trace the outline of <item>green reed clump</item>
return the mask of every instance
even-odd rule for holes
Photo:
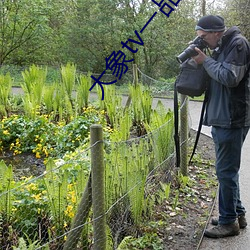
[[[8,112],[9,111],[10,111],[9,97],[11,92],[12,82],[12,81],[11,77],[9,73],[5,74],[7,75],[0,75],[0,116],[7,116]]]
[[[33,65],[29,68],[29,69],[22,72],[23,80],[25,80],[21,84],[21,86],[24,92],[23,102],[24,104],[24,111],[26,115],[33,118],[38,114],[40,113],[40,109],[42,102],[44,88],[46,81],[47,72],[47,68],[43,68]]]
[[[89,72],[87,75],[85,75],[81,74],[78,79],[77,93],[76,100],[76,104],[78,111],[78,113],[82,113],[80,112],[84,109],[82,108],[87,108],[89,104],[89,98],[90,92],[89,90],[91,86],[91,77]]]

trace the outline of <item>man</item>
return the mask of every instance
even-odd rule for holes
[[[212,136],[215,144],[216,160],[216,172],[219,183],[219,218],[212,220],[213,227],[205,231],[206,237],[218,238],[235,235],[239,235],[239,228],[245,228],[247,224],[245,216],[246,211],[241,202],[239,188],[239,174],[242,146],[249,129],[250,123],[250,79],[249,75],[250,53],[250,47],[248,42],[237,27],[233,27],[225,31],[224,19],[219,16],[209,15],[201,18],[198,22],[195,28],[197,35],[204,39],[208,46],[213,52],[211,57],[206,56],[200,49],[194,48],[199,54],[192,58],[199,64],[203,64],[204,67],[211,79],[208,90],[208,99],[204,121],[204,125],[212,126]]]

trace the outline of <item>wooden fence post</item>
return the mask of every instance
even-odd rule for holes
[[[181,174],[185,176],[187,176],[188,172],[188,97],[185,95],[180,94],[181,100],[180,119],[180,146],[181,144],[180,151],[180,164]]]
[[[91,157],[92,193],[93,217],[93,229],[94,239],[93,250],[106,250],[106,227],[105,204],[105,198],[104,167],[104,158],[103,135],[103,131],[101,125],[92,125],[90,129],[91,143]]]
[[[138,72],[137,65],[135,64],[133,64],[133,73],[134,85],[138,85]]]

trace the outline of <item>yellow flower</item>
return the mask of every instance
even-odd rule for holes
[[[20,151],[16,149],[16,151],[15,149],[13,154],[16,155],[21,154],[23,152],[21,151]]]
[[[26,186],[26,189],[29,191],[33,191],[37,190],[37,185],[33,183],[30,183],[30,184]]]
[[[42,150],[46,157],[48,157],[49,154],[46,147],[43,147],[43,150]]]
[[[16,212],[17,210],[17,208],[13,207],[12,210],[12,212]]]
[[[40,153],[38,152],[36,152],[36,158],[40,159],[41,157]]]
[[[106,111],[105,113],[105,110],[101,110],[100,113],[101,115],[105,115]]]
[[[74,194],[71,198],[72,203],[76,203],[76,196]]]
[[[37,201],[40,201],[41,199],[41,193],[37,194],[35,196],[35,194],[31,196]]]
[[[72,205],[68,205],[66,209],[66,211],[64,211],[65,215],[70,216],[68,217],[72,218],[74,217],[73,206]]]
[[[5,135],[9,135],[10,134],[8,130],[4,130],[3,133]]]

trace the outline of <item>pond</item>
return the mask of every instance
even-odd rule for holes
[[[28,153],[23,153],[23,154],[12,156],[14,155],[10,155],[0,156],[0,161],[3,160],[7,166],[12,165],[15,178],[15,180],[19,180],[23,176],[27,177],[32,176],[38,176],[44,173],[45,169],[45,166],[43,162],[43,159],[37,159],[34,154]]]

